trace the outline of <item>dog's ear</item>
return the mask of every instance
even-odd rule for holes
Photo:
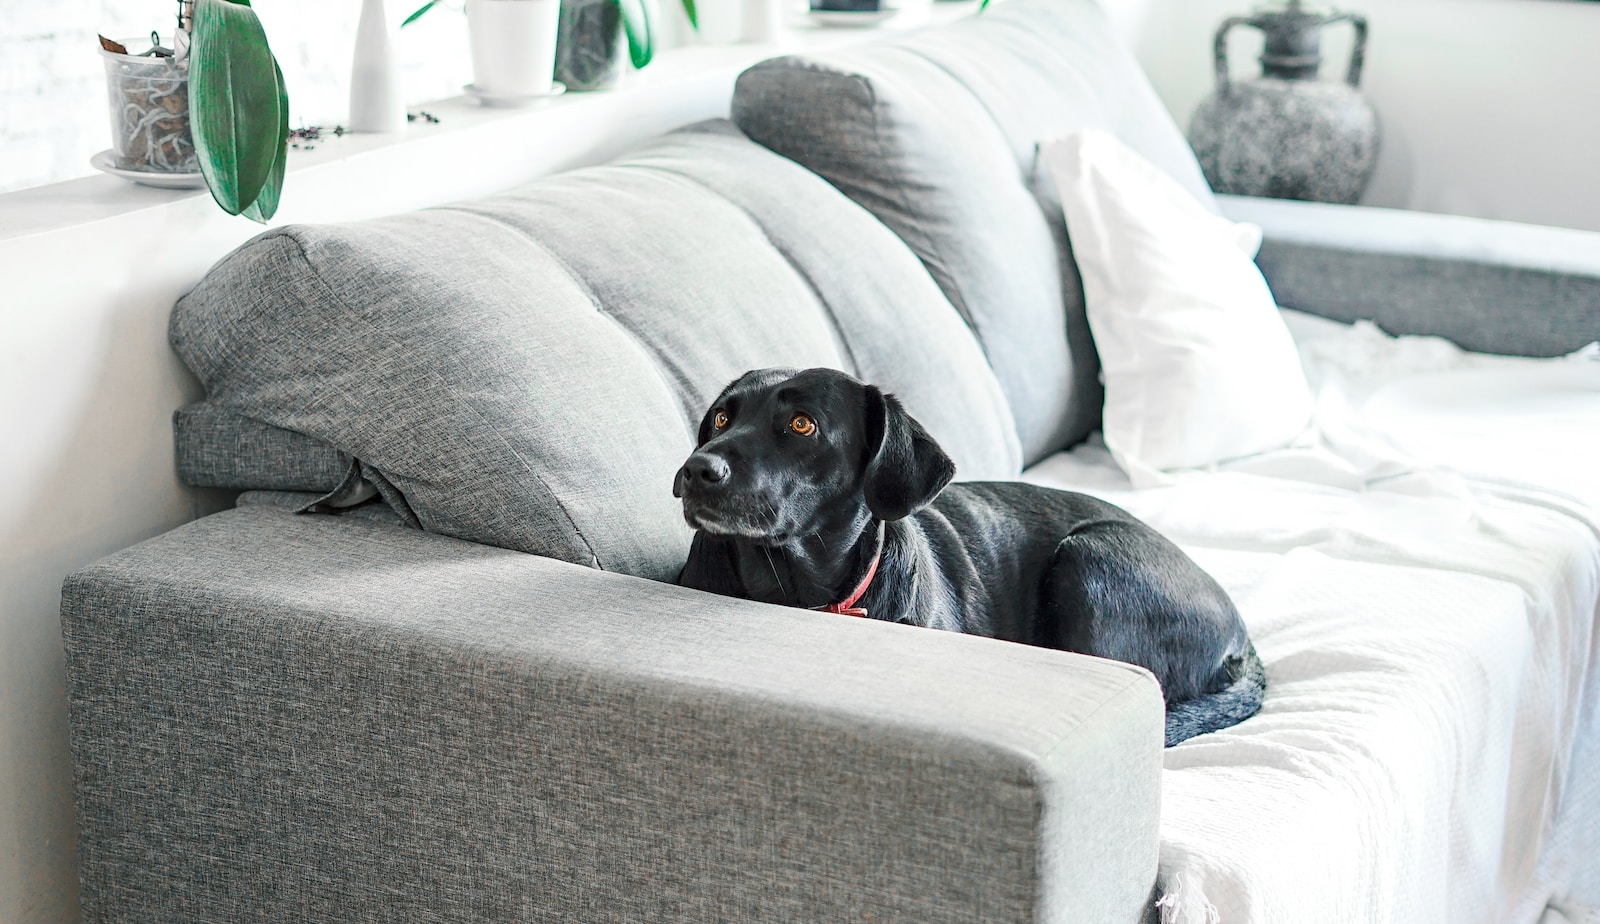
[[[863,490],[868,508],[877,519],[888,521],[901,519],[921,509],[931,502],[950,481],[955,473],[954,463],[922,425],[907,413],[897,398],[869,384],[866,388],[866,438],[870,456],[864,475]]]

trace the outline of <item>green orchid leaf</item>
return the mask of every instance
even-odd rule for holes
[[[412,13],[400,24],[400,28],[404,28],[420,18],[438,4],[438,0],[430,0]]]
[[[654,55],[654,41],[653,28],[648,5],[644,0],[617,0],[629,48],[630,59],[635,68],[642,68],[649,64]]]
[[[279,137],[273,169],[257,197],[242,213],[246,218],[265,224],[275,213],[279,204],[286,171],[289,131],[289,106],[281,70],[274,61],[274,69],[279,89],[280,111]]]
[[[698,33],[698,16],[696,4],[696,0],[681,0],[684,11],[692,28]]]
[[[284,143],[284,98],[278,68],[258,18],[245,0],[197,0],[194,6],[190,56],[190,106],[191,128],[202,173],[215,201],[230,214],[237,214],[256,200],[272,174]]]

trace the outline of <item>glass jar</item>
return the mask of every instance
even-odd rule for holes
[[[561,5],[556,52],[555,79],[564,84],[568,90],[583,91],[612,88],[619,81],[627,56],[620,6],[616,0],[562,0]]]
[[[199,172],[198,158],[190,130],[188,66],[169,56],[146,56],[117,53],[101,48],[101,54],[105,63],[115,164],[119,169],[142,172],[178,174]]]

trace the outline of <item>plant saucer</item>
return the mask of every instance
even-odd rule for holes
[[[566,86],[558,81],[552,81],[550,90],[544,93],[532,94],[504,94],[483,90],[470,83],[462,89],[470,96],[475,97],[483,106],[498,108],[513,108],[527,106],[539,101],[555,97],[566,92]]]
[[[808,9],[806,14],[808,20],[820,26],[831,27],[858,28],[874,26],[901,13],[900,8],[884,6],[877,10],[856,11],[842,10],[826,10]]]
[[[90,165],[96,169],[143,185],[161,188],[183,189],[204,188],[205,184],[204,175],[198,172],[188,173],[171,173],[125,169],[117,166],[114,150],[106,149],[90,157]]]

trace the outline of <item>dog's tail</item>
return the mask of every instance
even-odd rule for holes
[[[1266,675],[1264,666],[1252,644],[1248,644],[1246,652],[1230,664],[1233,679],[1228,686],[1216,692],[1168,704],[1165,723],[1165,746],[1170,747],[1195,736],[1234,725],[1254,715],[1259,709],[1264,699],[1266,688]]]

